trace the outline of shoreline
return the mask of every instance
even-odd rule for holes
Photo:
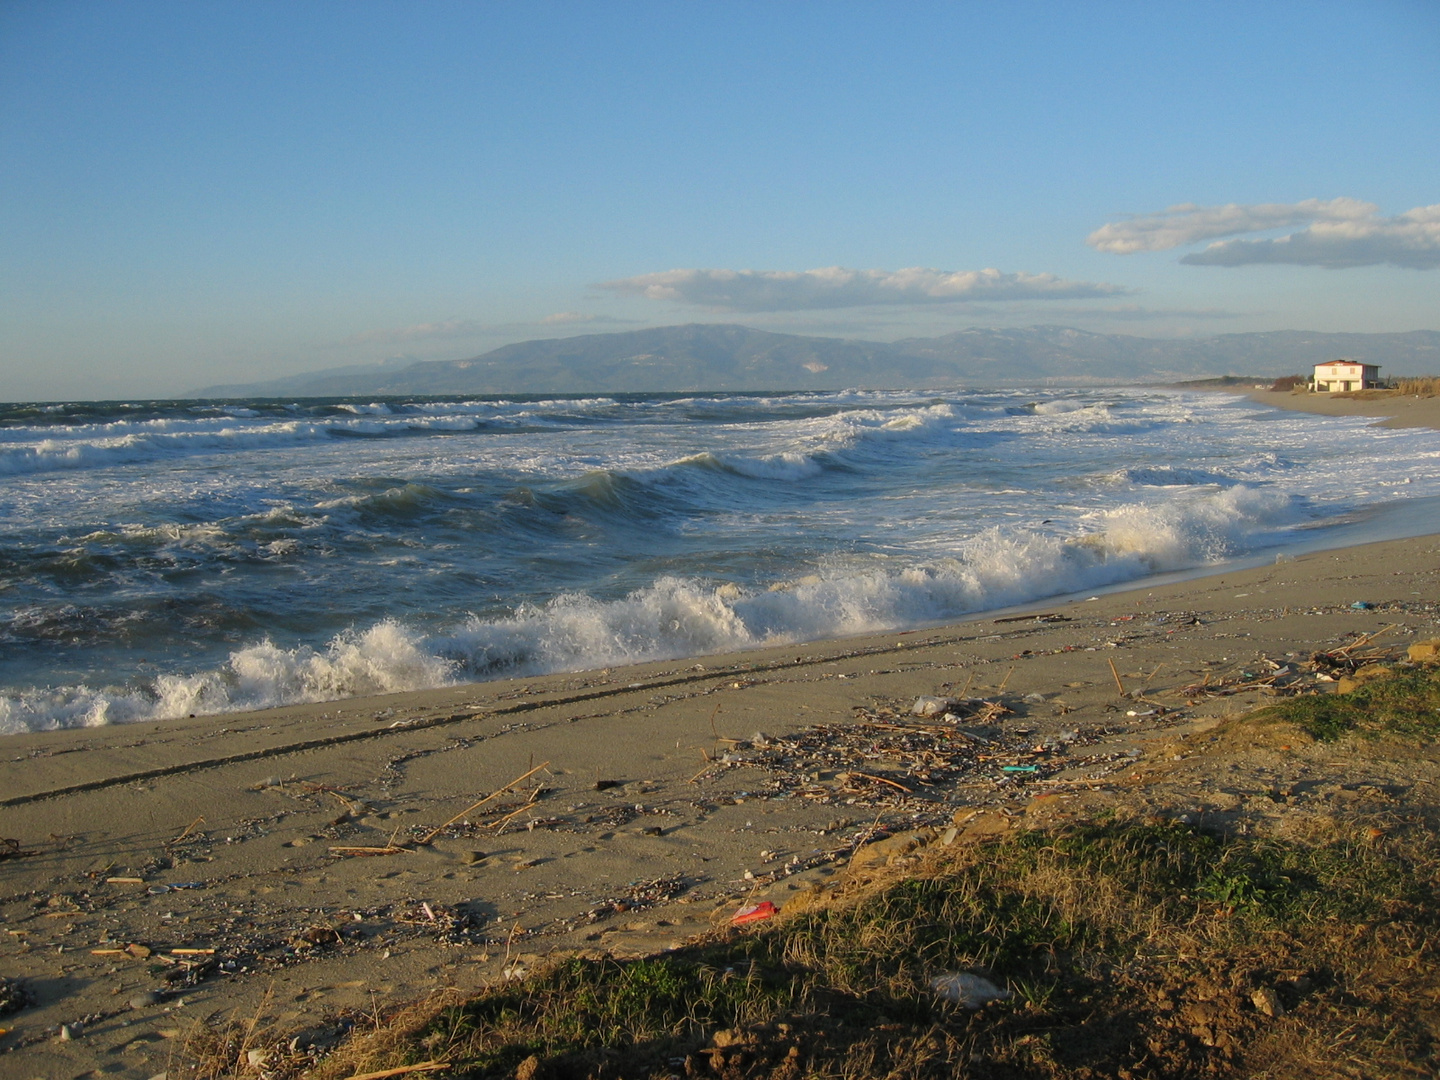
[[[964,821],[965,831],[1005,830],[1099,800],[1144,799],[1166,771],[1201,759],[1204,732],[1268,700],[1313,653],[1356,646],[1393,651],[1440,633],[1440,534],[1300,553],[1269,564],[1130,585],[977,615],[949,625],[653,663],[186,719],[12,735],[0,740],[0,837],[14,839],[0,904],[0,973],[28,981],[36,1004],[0,1020],[0,1060],[30,1075],[76,1075],[89,1069],[142,1080],[179,1065],[177,1046],[187,1027],[207,1018],[258,1015],[307,1046],[331,1045],[377,994],[395,1002],[475,989],[558,952],[647,955],[725,923],[742,898],[786,901],[845,873],[850,854],[876,832]],[[962,728],[979,753],[959,772],[917,782],[914,749],[883,751],[887,732],[925,695],[970,699]],[[1225,796],[1207,788],[1190,796],[1203,820],[1222,828],[1265,828],[1276,803]],[[1265,785],[1287,755],[1269,749],[1254,767]],[[1000,753],[1040,764],[1007,774],[991,760]],[[62,1041],[59,1026],[80,1022],[83,1035]],[[864,748],[849,739],[857,724],[869,724]],[[461,811],[493,792],[488,807]]]

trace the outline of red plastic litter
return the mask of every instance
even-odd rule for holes
[[[732,925],[738,925],[765,920],[774,917],[779,910],[775,904],[769,901],[763,901],[758,903],[744,906],[739,909],[732,918]]]

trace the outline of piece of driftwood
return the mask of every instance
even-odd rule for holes
[[[192,834],[196,827],[206,822],[203,816],[197,818],[188,825],[181,834],[165,846],[172,847],[179,844]]]
[[[1118,692],[1121,697],[1126,696],[1126,692],[1113,659],[1106,658],[1111,671]]]
[[[33,856],[39,854],[38,850],[23,849],[19,840],[11,838],[2,838],[0,842],[0,860]]]
[[[347,1080],[384,1080],[388,1078],[421,1072],[432,1072],[449,1068],[449,1062],[432,1061],[361,1074],[357,1074],[347,1078]]]
[[[428,846],[445,829],[461,820],[473,811],[484,805],[505,792],[515,787],[531,776],[547,767],[550,761],[546,761],[539,765],[534,767],[514,780],[467,807],[435,829],[417,843],[423,846]]]

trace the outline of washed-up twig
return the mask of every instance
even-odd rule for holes
[[[686,782],[694,784],[712,768],[718,763],[713,761],[707,763],[704,767]]]
[[[1126,692],[1113,659],[1106,658],[1108,663],[1118,692],[1121,697],[1126,696]]]
[[[1048,622],[1070,621],[1067,617],[1054,613],[1043,613],[1045,614],[1022,615],[998,618],[992,621],[996,624],[1000,624],[1027,621]]]
[[[1341,654],[1346,654],[1364,645],[1390,631],[1396,628],[1400,624],[1390,624],[1380,630],[1362,637],[1346,646],[1333,650],[1334,653]]]
[[[197,818],[187,826],[183,832],[166,846],[172,847],[179,844],[189,836],[197,827],[205,822],[204,816]]]
[[[421,1072],[432,1072],[449,1068],[449,1062],[431,1061],[351,1076],[346,1080],[384,1080],[388,1078]]]
[[[38,854],[38,850],[28,850],[22,849],[19,840],[10,838],[0,839],[0,860],[33,856]]]
[[[392,844],[383,847],[375,846],[332,846],[328,849],[331,854],[361,856],[374,856],[387,855],[404,852],[413,854],[413,849]]]
[[[495,822],[490,823],[485,827],[496,828],[496,836],[504,831],[505,826],[513,819],[533,807],[543,789],[537,786],[527,801],[517,809]]]
[[[423,846],[428,846],[445,829],[461,820],[474,810],[484,805],[505,792],[515,787],[531,776],[548,766],[549,760],[532,768],[527,772],[468,807],[438,827],[417,843]]]
[[[871,721],[868,726],[884,731],[912,732],[921,733],[942,733],[946,735],[956,734],[967,735],[954,727],[944,724],[928,724],[908,722],[903,723],[897,722]]]
[[[857,777],[870,780],[891,786],[907,794],[913,794],[913,790],[895,781],[876,775],[853,771],[848,774],[853,777]]]

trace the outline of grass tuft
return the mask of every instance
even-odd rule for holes
[[[1383,677],[1364,682],[1350,692],[1296,697],[1266,708],[1254,715],[1257,720],[1290,721],[1313,738],[1329,743],[1351,733],[1368,737],[1393,736],[1433,739],[1440,735],[1440,668],[1398,668]]]
[[[1376,1008],[1358,1008],[1354,984],[1368,966],[1396,964],[1380,937],[1357,946],[1356,927],[1402,926],[1395,913],[1409,912],[1405,941],[1429,940],[1435,928],[1430,871],[1375,846],[1342,841],[1321,845],[1209,833],[1173,822],[1111,822],[1052,832],[1031,831],[934,860],[921,875],[862,889],[752,933],[725,936],[666,956],[628,962],[570,958],[529,978],[437,1011],[385,1065],[442,1056],[462,1075],[481,1077],[528,1075],[595,1077],[675,1076],[683,1059],[687,1074],[750,1076],[951,1076],[959,1062],[987,1063],[972,1075],[1059,1077],[1244,1075],[1242,1047],[1259,1027],[1251,995],[1283,971],[1299,972],[1323,991],[1287,990],[1297,1011],[1309,1004],[1320,1038],[1337,1034],[1382,1060],[1428,1051],[1428,1034]],[[949,971],[974,971],[1013,991],[1010,999],[973,1012],[935,998],[929,980]],[[1206,1002],[1201,1022],[1175,1002]]]

